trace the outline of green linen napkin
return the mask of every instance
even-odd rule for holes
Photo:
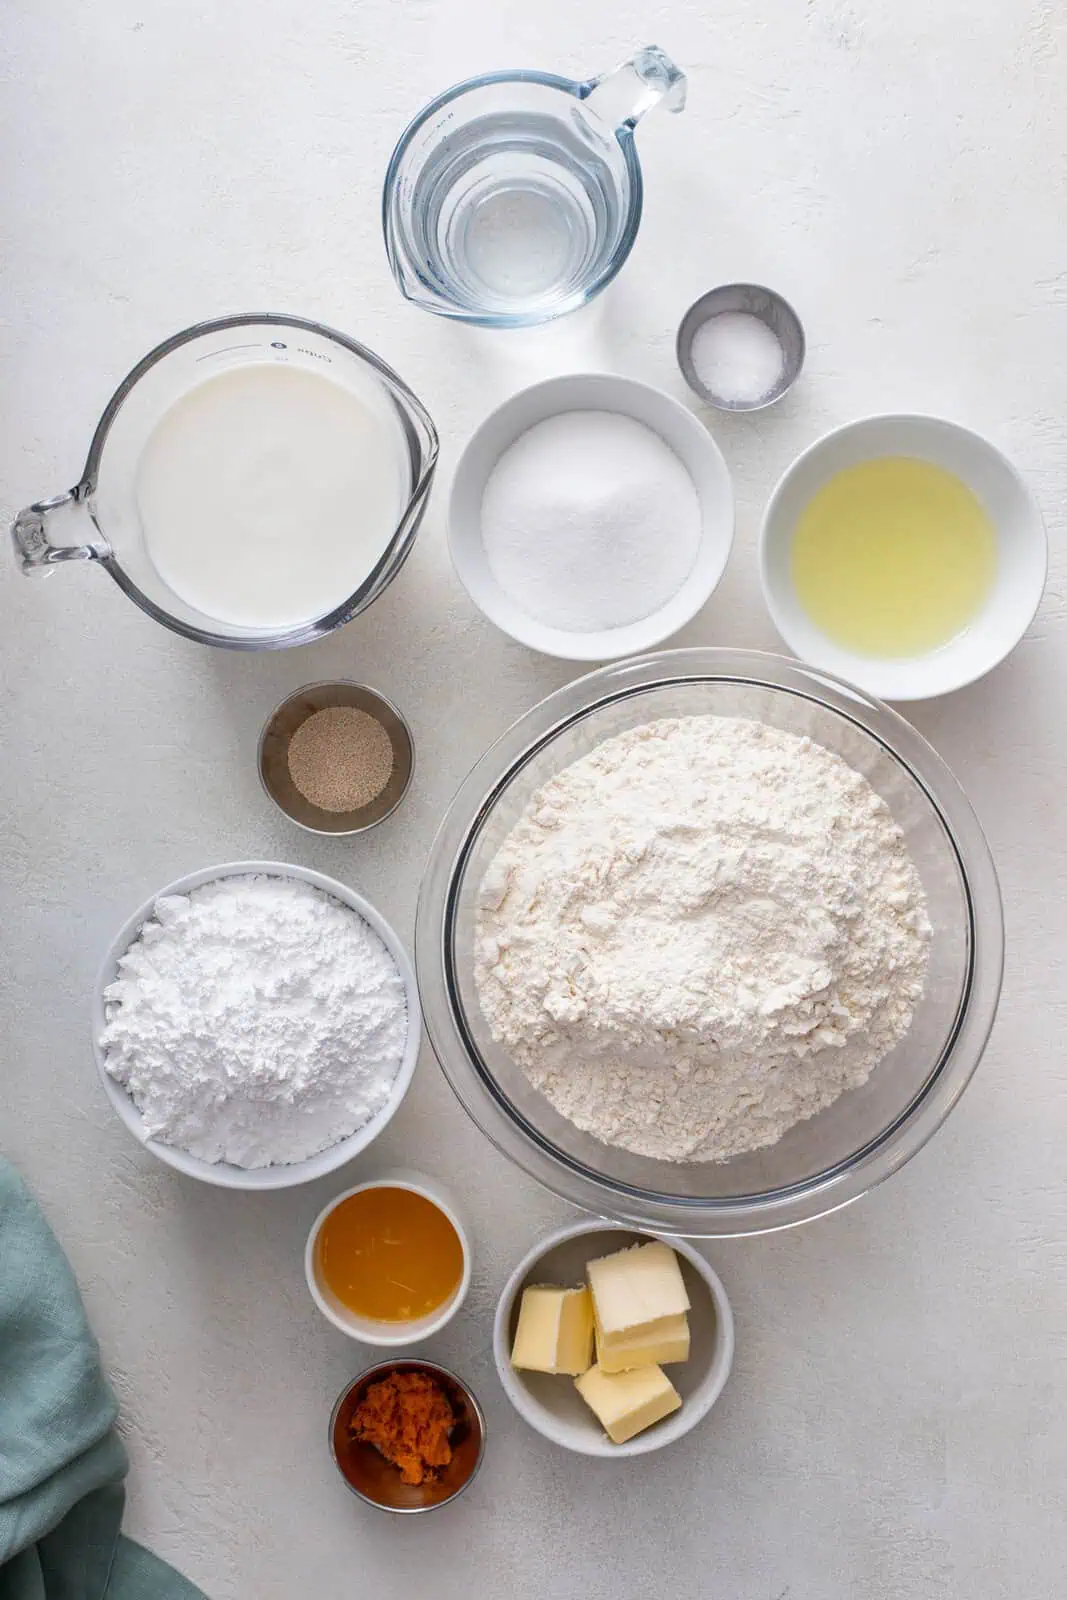
[[[87,1323],[79,1292],[67,1260],[37,1205],[10,1164],[0,1158],[0,1600],[205,1600],[200,1590],[140,1546],[120,1535],[128,1459],[114,1427],[118,1405],[101,1369],[98,1348]]]

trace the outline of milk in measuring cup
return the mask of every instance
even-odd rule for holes
[[[215,374],[191,389],[166,411],[146,441],[137,471],[136,494],[147,552],[159,575],[177,596],[212,619],[251,629],[282,629],[324,616],[355,593],[381,557],[399,525],[408,496],[404,444],[398,423],[319,371],[261,362]]]

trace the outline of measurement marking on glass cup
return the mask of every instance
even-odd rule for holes
[[[249,342],[242,344],[224,347],[195,358],[196,363],[213,360],[222,355],[238,351],[259,348],[258,342]]]

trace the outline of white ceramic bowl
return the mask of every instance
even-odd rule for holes
[[[182,877],[156,892],[126,921],[111,944],[100,971],[92,1000],[92,1047],[101,1082],[114,1110],[139,1142],[159,1160],[185,1174],[216,1186],[246,1190],[280,1189],[305,1184],[337,1170],[370,1145],[389,1122],[405,1096],[413,1075],[421,1042],[422,1020],[416,982],[410,960],[392,928],[367,900],[338,881],[304,867],[274,862],[246,861],[210,867]],[[404,982],[408,1011],[408,1034],[403,1057],[386,1103],[365,1125],[335,1145],[307,1159],[289,1164],[247,1169],[223,1162],[210,1163],[147,1136],[142,1119],[130,1093],[108,1073],[99,1040],[106,1022],[104,992],[117,976],[119,959],[127,951],[162,896],[183,894],[221,878],[259,874],[305,881],[356,911],[382,939],[397,965]]]
[[[448,541],[455,570],[474,602],[502,631],[536,651],[565,659],[587,661],[612,659],[649,650],[683,627],[703,607],[722,577],[732,547],[734,520],[733,490],[724,458],[707,430],[685,406],[664,392],[634,380],[608,374],[575,374],[547,380],[521,391],[489,415],[470,439],[457,467],[450,500]],[[552,628],[526,613],[497,583],[490,570],[481,536],[481,507],[485,485],[500,457],[520,435],[553,415],[578,410],[613,411],[638,420],[660,436],[683,462],[697,491],[703,518],[702,537],[694,567],[680,590],[665,605],[647,617],[626,626],[594,632],[576,632]]]
[[[408,1169],[393,1169],[373,1179],[346,1190],[332,1199],[318,1215],[309,1232],[304,1255],[305,1274],[311,1296],[322,1313],[338,1329],[365,1344],[394,1349],[415,1343],[441,1330],[454,1316],[466,1298],[471,1278],[471,1252],[469,1238],[448,1194],[436,1180]],[[319,1271],[316,1248],[320,1231],[326,1220],[343,1201],[368,1190],[385,1187],[406,1189],[425,1198],[438,1208],[453,1226],[462,1247],[463,1265],[460,1281],[451,1295],[431,1314],[399,1324],[360,1316],[342,1303],[333,1293]]]
[[[775,488],[764,514],[760,545],[761,575],[766,603],[777,630],[790,649],[804,661],[846,679],[884,699],[902,701],[928,698],[956,690],[984,675],[1006,657],[1025,633],[1041,600],[1047,569],[1047,539],[1040,511],[1022,476],[1000,451],[981,436],[953,422],[925,415],[879,415],[853,422],[824,436],[794,461]],[[807,615],[796,595],[791,576],[791,547],[797,520],[812,497],[835,473],[873,458],[900,455],[923,459],[952,472],[972,490],[987,512],[997,534],[998,569],[994,587],[982,611],[962,633],[937,650],[918,657],[888,659],[856,654],[827,637]]]
[[[599,1220],[568,1226],[539,1243],[519,1262],[500,1296],[494,1324],[494,1357],[503,1388],[519,1414],[543,1436],[575,1453],[613,1459],[643,1455],[660,1449],[687,1434],[712,1408],[725,1386],[733,1360],[734,1330],[731,1308],[721,1281],[703,1256],[684,1239],[631,1231]],[[516,1370],[509,1361],[523,1288],[538,1284],[576,1285],[584,1279],[587,1262],[629,1245],[660,1238],[677,1252],[690,1300],[691,1356],[686,1363],[672,1364],[665,1369],[682,1398],[682,1408],[629,1441],[617,1445],[608,1438],[569,1377]]]

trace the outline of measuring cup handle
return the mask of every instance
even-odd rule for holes
[[[685,106],[687,83],[686,76],[658,46],[650,45],[638,51],[632,59],[584,85],[585,104],[617,130],[632,129],[649,110],[661,102],[670,112],[679,113]]]
[[[53,538],[54,528],[49,526],[57,518],[76,510],[85,515],[82,507],[83,485],[34,504],[18,513],[11,528],[16,558],[23,573],[28,575],[36,572],[45,571],[62,562],[98,560],[109,553],[101,541],[64,544]]]

